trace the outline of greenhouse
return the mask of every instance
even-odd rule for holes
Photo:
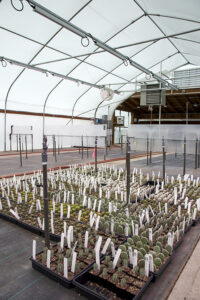
[[[200,295],[200,59],[200,2],[196,0],[75,0],[71,1],[36,0],[0,0],[0,178],[0,300],[42,299],[161,300],[200,300]]]

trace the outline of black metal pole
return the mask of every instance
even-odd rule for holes
[[[97,174],[97,135],[95,138],[95,171]]]
[[[20,156],[20,165],[22,168],[22,157],[21,144],[21,136],[19,136],[19,142]]]
[[[123,135],[121,135],[121,153],[123,153]]]
[[[126,173],[127,179],[126,177],[127,181],[126,179],[127,183],[126,181],[127,185],[126,190],[127,200],[127,204],[129,203],[130,197],[130,142],[128,136],[127,138],[126,153]]]
[[[12,134],[10,132],[9,136],[10,142],[10,151],[12,151]]]
[[[149,140],[147,136],[147,155],[146,153],[147,159],[147,166],[149,163],[148,159],[149,145]]]
[[[47,174],[47,148],[48,150],[47,143],[47,138],[45,135],[43,138],[43,150],[42,157],[43,175],[43,195],[44,207],[44,211],[45,229],[44,227],[45,235],[45,246],[49,249],[50,244],[49,239],[49,216],[48,211],[49,213],[48,202],[48,193]]]
[[[18,135],[16,135],[17,148],[17,153],[18,151]]]
[[[82,160],[84,158],[83,147],[83,135],[81,138],[81,142],[82,156]]]
[[[106,138],[105,136],[105,140],[104,153],[104,160],[106,160],[107,149],[105,148],[107,147],[106,144]]]
[[[183,175],[185,175],[186,169],[186,138],[184,138],[184,156],[183,169]]]
[[[162,143],[163,157],[163,179],[165,183],[165,147],[164,142],[164,138],[163,136]]]
[[[25,135],[25,144],[26,156],[26,160],[28,158],[27,151],[27,135]]]
[[[197,169],[198,165],[198,158],[197,154],[198,150],[198,141],[196,138],[195,145],[195,169]]]
[[[56,147],[56,138],[54,136],[55,141],[54,139],[54,143],[55,149],[54,148],[55,157],[55,162],[57,162],[57,158]]]
[[[150,138],[150,157],[149,162],[151,165],[152,159],[152,140]]]

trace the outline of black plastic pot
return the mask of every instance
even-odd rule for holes
[[[26,223],[13,217],[12,217],[1,212],[0,213],[0,217],[3,218],[3,219],[13,223],[17,225],[38,235],[42,235],[42,230],[39,228]]]
[[[139,299],[146,290],[150,283],[153,279],[152,273],[148,280],[140,290],[138,294],[134,295],[124,290],[117,287],[113,284],[102,278],[101,278],[89,273],[89,269],[73,279],[73,283],[76,288],[77,292],[82,294],[88,298],[89,299],[93,299],[108,300],[108,292],[110,291],[116,293],[117,296],[127,300],[134,300]],[[97,288],[96,290],[91,288],[87,286],[88,281],[93,282],[91,283],[96,283],[101,286],[108,291],[107,294],[100,294],[100,289]]]
[[[168,258],[166,261],[157,272],[150,272],[153,276],[154,281],[158,279],[170,263],[173,257],[174,253],[173,251],[172,253]]]

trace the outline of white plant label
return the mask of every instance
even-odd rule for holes
[[[0,198],[0,210],[2,210],[2,203]]]
[[[98,211],[100,214],[101,208],[101,206],[102,200],[100,200],[98,206]]]
[[[33,240],[32,249],[32,256],[35,261],[36,258],[36,240]]]
[[[48,249],[47,252],[47,260],[46,265],[47,263],[47,268],[50,268],[50,264],[51,254],[51,250]]]
[[[111,246],[112,257],[115,257],[115,250],[114,243],[112,241],[110,242]]]
[[[196,220],[196,218],[197,208],[195,206],[193,213],[193,215],[192,219],[195,220]]]
[[[182,216],[181,215],[181,207],[182,206],[178,205],[178,217]]]
[[[129,231],[129,227],[128,223],[126,223],[125,228],[125,236],[128,236]]]
[[[95,250],[98,249],[100,250],[101,245],[102,241],[102,236],[99,236],[95,246]]]
[[[116,266],[118,261],[121,254],[121,249],[118,249],[115,255],[113,262],[113,268],[114,270]]]
[[[149,240],[152,241],[153,241],[152,234],[152,228],[149,228]]]
[[[128,247],[129,255],[129,260],[130,264],[134,265],[133,264],[133,255],[132,248],[130,247]]]
[[[80,221],[82,213],[82,210],[79,210],[78,217],[78,221]]]
[[[60,208],[60,218],[62,221],[63,217],[63,203],[61,203]]]
[[[94,212],[96,209],[96,205],[97,199],[94,200],[93,208]]]
[[[145,276],[147,276],[148,278],[149,274],[149,256],[147,253],[145,256]]]
[[[76,260],[77,256],[77,252],[74,251],[72,256],[72,260],[71,271],[73,274],[75,272]]]
[[[66,238],[66,231],[67,225],[65,221],[64,224],[64,234]]]
[[[67,280],[68,278],[68,260],[65,256],[64,258],[64,276]]]
[[[165,214],[169,213],[168,212],[168,209],[167,204],[166,202],[164,208],[165,206]]]
[[[88,246],[88,239],[89,233],[87,230],[85,233],[84,248],[87,248]]]
[[[139,236],[138,235],[138,224],[135,224],[135,235]]]
[[[114,221],[115,220],[111,219],[111,233],[115,232],[114,231]]]
[[[154,272],[154,266],[153,255],[151,254],[149,254],[149,264],[150,272]]]
[[[63,233],[61,233],[61,239],[60,246],[63,251],[64,246],[64,242],[65,234]]]
[[[42,225],[40,217],[37,217],[37,221],[38,221],[39,228],[42,228]]]
[[[112,212],[112,204],[113,203],[109,202],[109,208],[108,206],[109,212],[110,215]]]
[[[188,197],[186,197],[184,201],[184,209],[187,209],[188,201]]]
[[[138,257],[138,250],[136,249],[134,249],[133,256],[133,269],[136,265],[137,267]]]
[[[134,236],[135,230],[133,220],[131,222],[132,232],[133,237]]]
[[[111,238],[107,238],[107,239],[101,252],[104,256],[106,252],[109,245],[111,241]]]
[[[95,230],[97,231],[99,226],[100,216],[98,216],[96,220]]]
[[[69,204],[68,207],[67,218],[70,218],[70,212],[71,208]]]

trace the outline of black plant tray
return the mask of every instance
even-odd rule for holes
[[[175,250],[180,246],[183,241],[184,237],[184,233],[181,238],[180,238],[178,242],[177,241],[175,245],[174,243],[173,250]],[[188,225],[188,227],[189,227],[189,226]],[[190,227],[191,229],[191,226]],[[189,229],[188,228],[188,230],[189,230]]]
[[[195,220],[193,220],[192,226],[196,226],[196,225],[200,220],[200,214],[199,217]]]
[[[13,223],[17,225],[38,235],[42,235],[42,230],[39,228],[26,223],[13,217],[8,215],[1,212],[0,211],[0,216],[1,218]]]
[[[140,290],[138,294],[134,295],[124,290],[117,287],[113,284],[102,278],[94,275],[90,273],[89,272],[91,268],[87,270],[73,279],[73,283],[76,288],[77,292],[79,293],[79,292],[85,296],[89,299],[94,300],[98,299],[103,300],[107,300],[112,298],[108,298],[108,292],[110,291],[116,294],[116,296],[124,300],[133,300],[140,299],[140,298],[147,288],[152,280],[153,280],[153,275],[151,274],[148,280]],[[106,294],[100,294],[100,289],[97,288],[96,290],[91,288],[87,286],[87,281],[93,282],[91,283],[96,283],[104,288],[108,290],[107,295]]]
[[[184,233],[186,233],[190,230],[193,225],[194,227],[194,220],[192,220],[192,221],[185,229]]]
[[[173,257],[174,253],[173,251],[172,253],[168,258],[166,261],[157,272],[150,272],[154,276],[153,280],[154,278],[154,281],[158,279],[170,263]]]
[[[90,269],[93,264],[93,263],[88,266],[79,273],[80,274],[75,275],[73,279],[70,280],[69,280],[63,276],[62,276],[58,274],[52,270],[48,268],[42,264],[35,260],[31,257],[30,258],[31,262],[32,260],[32,268],[33,268],[38,271],[42,273],[51,279],[57,282],[63,286],[67,288],[71,288],[73,285],[73,280],[74,279],[79,276],[83,273]],[[43,252],[42,250],[41,252],[37,253],[37,255]]]

